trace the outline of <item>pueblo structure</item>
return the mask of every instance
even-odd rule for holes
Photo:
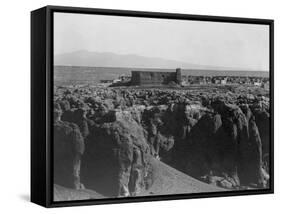
[[[160,85],[172,83],[181,84],[181,69],[177,67],[176,72],[164,72],[144,71],[132,71],[131,84],[132,85]]]

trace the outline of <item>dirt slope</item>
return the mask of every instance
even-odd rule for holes
[[[152,158],[151,160],[152,166],[154,170],[153,177],[153,183],[151,187],[147,190],[141,193],[140,195],[158,195],[177,194],[190,193],[209,192],[228,191],[225,189],[221,188],[210,185],[193,178],[169,166],[162,162]]]
[[[136,196],[160,195],[179,194],[189,193],[210,192],[226,191],[226,189],[221,188],[209,185],[191,177],[173,168],[158,160],[151,158],[151,163],[153,170],[152,178],[153,182],[152,186],[148,189],[143,191]],[[102,195],[93,190],[85,189],[87,190],[76,190],[64,187],[54,184],[54,201],[84,200],[91,199],[101,199],[106,197]]]
[[[54,201],[65,201],[78,200],[97,199],[105,198],[102,195],[92,190],[86,190],[88,189],[82,190],[76,190],[68,188],[63,187],[55,184],[54,187]]]

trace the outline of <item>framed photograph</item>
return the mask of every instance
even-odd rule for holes
[[[273,65],[273,20],[163,13],[51,6],[47,6],[31,12],[31,139],[31,201],[46,207],[50,207],[148,201],[273,193],[274,188],[273,175]]]

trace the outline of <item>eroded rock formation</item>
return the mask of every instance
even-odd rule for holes
[[[96,88],[71,88],[58,87],[55,92],[55,102],[62,111],[62,121],[55,123],[55,148],[64,155],[72,157],[71,153],[67,152],[71,147],[59,147],[64,141],[66,145],[78,143],[85,145],[85,153],[81,152],[81,181],[87,188],[92,189],[106,196],[131,196],[140,195],[154,185],[152,159],[158,159],[174,168],[205,182],[228,189],[255,188],[266,188],[269,181],[269,123],[270,119],[268,98],[264,96],[246,93],[233,93],[237,88],[214,88],[207,91],[201,90],[188,91],[176,89]],[[76,136],[74,141],[67,135]],[[65,173],[65,177],[71,176]],[[58,158],[57,163],[62,160]]]

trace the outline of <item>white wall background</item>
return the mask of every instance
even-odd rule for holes
[[[0,121],[0,141],[1,145],[0,160],[0,213],[22,212],[27,213],[84,213],[125,213],[134,212],[134,214],[143,213],[199,213],[203,212],[218,213],[268,213],[276,211],[280,207],[281,191],[280,163],[281,159],[279,140],[281,140],[280,124],[281,116],[279,110],[281,106],[280,94],[281,90],[281,84],[276,84],[281,81],[280,65],[281,17],[279,1],[275,0],[195,0],[98,0],[82,0],[78,1],[68,0],[7,0],[1,2],[0,23],[1,29],[0,38],[0,51],[1,55],[0,68],[0,110],[1,114]],[[228,16],[275,19],[275,195],[247,196],[201,199],[155,202],[120,204],[116,205],[105,205],[69,208],[45,209],[29,202],[30,158],[30,11],[46,5],[57,5],[104,8],[151,11],[194,14]]]

